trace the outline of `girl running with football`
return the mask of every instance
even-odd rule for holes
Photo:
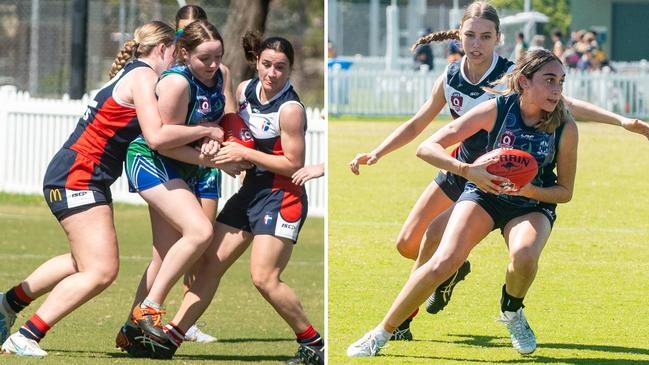
[[[1,351],[24,356],[47,356],[46,352],[40,348],[39,342],[54,325],[77,308],[106,289],[116,278],[119,265],[118,246],[114,224],[110,186],[121,174],[127,147],[140,133],[153,148],[173,148],[206,137],[222,140],[223,132],[216,123],[193,126],[166,125],[161,122],[153,86],[159,74],[171,65],[175,49],[175,31],[164,22],[154,21],[135,29],[134,39],[125,43],[113,64],[110,74],[111,80],[100,89],[79,121],[73,133],[49,164],[44,180],[44,194],[46,201],[69,239],[70,253],[55,257],[44,263],[24,280],[0,296],[0,338],[3,342]],[[17,314],[34,300],[49,292],[46,300],[18,331],[6,338]]]
[[[500,321],[504,323],[509,331],[513,347],[521,354],[531,354],[536,348],[536,339],[522,311],[524,297],[531,285],[537,272],[540,255],[548,239],[556,216],[555,211],[557,203],[566,203],[571,199],[575,180],[577,153],[577,127],[566,107],[561,95],[566,72],[560,60],[548,50],[540,49],[526,52],[512,72],[502,79],[508,89],[491,91],[502,95],[481,104],[439,130],[419,146],[416,154],[428,163],[467,179],[467,183],[451,213],[439,246],[431,258],[413,272],[380,324],[348,348],[347,356],[374,356],[384,347],[394,331],[438,286],[464,263],[471,250],[494,229],[500,228],[508,247],[510,259],[502,292]],[[523,144],[530,145],[529,151],[538,163],[538,174],[532,182],[515,191],[505,190],[491,180],[499,179],[485,171],[489,162],[473,164],[461,161],[446,152],[445,148],[470,138],[480,131],[486,133],[481,145],[487,151],[502,147],[524,149]]]
[[[436,81],[430,97],[414,116],[399,127],[371,152],[358,154],[349,164],[352,173],[360,174],[360,165],[374,165],[384,156],[408,143],[421,134],[447,103],[453,118],[458,118],[480,103],[494,97],[493,93],[483,89],[513,69],[512,62],[495,54],[494,49],[500,41],[500,21],[496,9],[484,1],[476,1],[467,6],[464,12],[459,30],[432,33],[419,39],[413,47],[430,42],[459,38],[466,53],[461,60],[449,65],[446,70]],[[427,261],[437,248],[451,213],[451,208],[463,191],[467,179],[450,171],[440,171],[435,180],[430,183],[417,200],[404,223],[396,241],[397,249],[402,256],[414,260],[413,271]],[[564,103],[576,119],[616,125],[649,138],[649,125],[641,121],[627,118],[605,110],[589,103],[563,96]],[[470,263],[467,261],[441,284],[428,300],[426,308],[429,313],[436,313],[446,306],[451,297],[454,286],[470,272]],[[455,150],[453,156],[462,162],[471,163],[482,154],[486,132],[480,131],[468,138]],[[395,332],[393,340],[411,340],[413,336],[408,326],[418,311],[414,312]]]

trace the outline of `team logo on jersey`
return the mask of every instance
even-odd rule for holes
[[[515,139],[516,139],[515,134],[511,131],[506,129],[500,137],[500,140],[498,146],[498,147],[503,148],[509,148],[513,147]]]
[[[266,213],[264,217],[264,224],[267,225],[271,224],[273,219],[273,218],[270,212],[266,212]]]
[[[271,125],[271,121],[269,120],[264,120],[263,124],[262,125],[262,129],[265,133],[266,132],[270,129]]]
[[[245,128],[242,128],[240,131],[240,135],[239,137],[242,141],[247,142],[248,142],[254,139],[253,138],[252,134],[249,129]]]
[[[211,110],[210,100],[207,97],[203,96],[199,96],[198,98],[199,112],[206,114],[210,112]]]
[[[450,100],[450,102],[452,107],[456,112],[460,111],[463,105],[463,97],[460,93],[456,92],[455,92],[451,95]]]

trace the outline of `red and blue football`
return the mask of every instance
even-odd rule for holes
[[[483,162],[493,157],[497,157],[498,161],[486,167],[487,171],[491,174],[509,179],[513,185],[512,190],[516,191],[532,181],[538,172],[538,165],[536,159],[529,153],[521,150],[510,148],[497,148],[479,157],[475,162],[478,163]],[[492,181],[498,185],[499,181]]]
[[[255,147],[255,142],[251,132],[242,118],[236,113],[228,113],[223,116],[220,122],[220,126],[224,129],[224,140],[236,142],[246,147],[254,149]]]

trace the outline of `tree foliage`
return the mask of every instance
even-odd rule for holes
[[[565,34],[569,34],[569,29],[571,21],[570,8],[570,0],[532,0],[532,10],[540,12],[546,15],[550,18],[545,27],[545,32],[549,34],[551,30],[556,28],[560,30]],[[505,9],[509,9],[522,11],[524,8],[524,0],[491,0],[490,3],[494,5],[498,10]]]

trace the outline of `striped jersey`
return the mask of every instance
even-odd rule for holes
[[[255,141],[256,149],[267,154],[279,155],[283,155],[281,143],[279,115],[283,107],[290,104],[297,104],[304,108],[304,107],[289,80],[278,94],[263,104],[259,98],[262,85],[259,79],[255,78],[247,81],[244,86],[244,90],[238,102],[239,106],[239,113],[241,117],[246,123]],[[277,175],[257,166],[253,171],[249,170],[244,181],[249,181],[248,176],[253,176],[255,181],[271,184],[276,187],[280,180],[284,183],[291,181],[290,177],[286,177],[281,175]],[[306,121],[304,127],[306,131]]]
[[[137,118],[134,104],[120,100],[115,91],[121,80],[131,71],[137,68],[150,66],[138,59],[130,62],[107,83],[103,86],[90,102],[84,114],[79,120],[76,127],[66,142],[62,147],[76,151],[80,155],[88,158],[114,181],[121,175],[123,163],[129,143],[139,135],[141,131]],[[75,171],[74,174],[80,174],[85,176],[70,177],[70,181],[86,181],[93,171]]]
[[[452,117],[456,119],[482,102],[492,99],[497,95],[484,91],[481,87],[490,87],[491,84],[513,69],[514,63],[494,53],[491,65],[479,81],[474,84],[469,81],[464,71],[466,56],[459,60],[448,65],[445,74],[444,92]],[[454,157],[463,162],[472,163],[476,158],[485,153],[486,138],[487,132],[482,130],[463,141],[453,152]],[[504,89],[507,85],[497,85],[494,89]]]

